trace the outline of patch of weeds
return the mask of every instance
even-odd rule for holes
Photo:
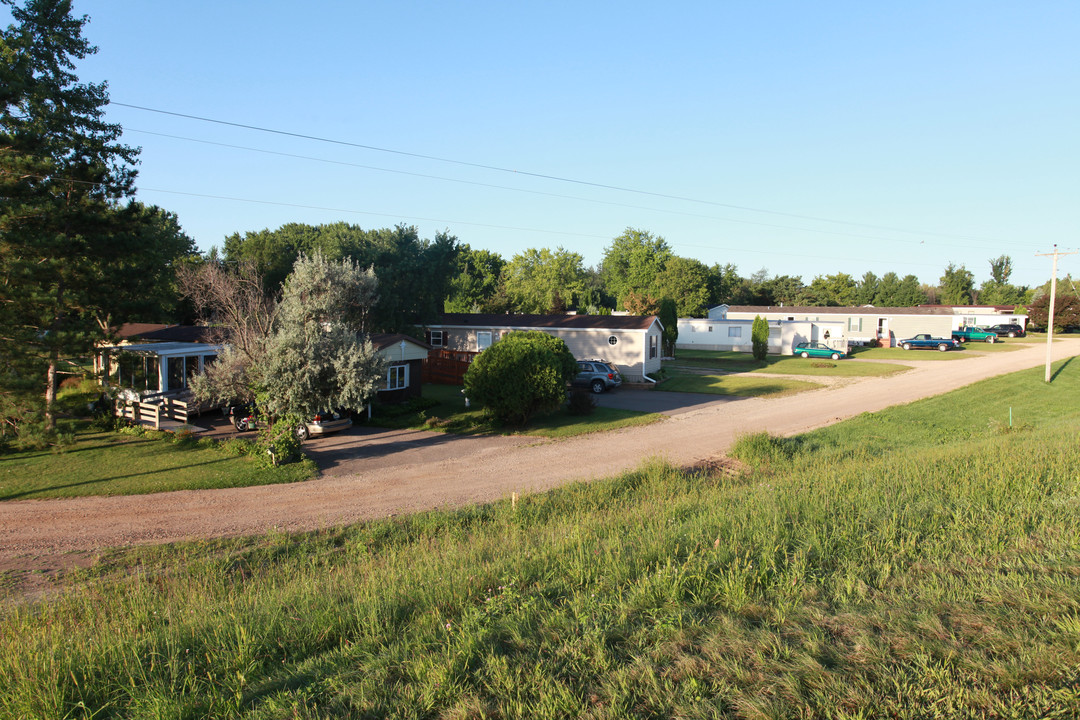
[[[255,443],[245,438],[231,438],[219,444],[220,448],[225,454],[238,457],[252,454],[256,450]]]
[[[816,368],[824,369],[835,368],[837,364],[833,363],[816,361],[811,363],[811,367]]]
[[[991,419],[988,423],[988,429],[995,434],[1006,434],[1024,432],[1029,432],[1034,430],[1034,426],[1029,423],[1022,423],[1010,425],[997,419]]]
[[[733,457],[755,468],[790,462],[801,449],[801,443],[798,438],[787,438],[775,436],[767,432],[762,432],[742,436],[736,441],[729,454]]]
[[[436,416],[432,416],[425,419],[423,424],[425,428],[430,429],[446,428],[452,424],[452,420],[440,418]]]

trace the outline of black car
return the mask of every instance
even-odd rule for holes
[[[997,324],[986,329],[995,333],[1000,337],[1005,336],[1011,338],[1022,337],[1026,335],[1024,327],[1018,324]]]

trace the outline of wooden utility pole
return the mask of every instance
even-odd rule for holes
[[[1050,301],[1048,308],[1047,335],[1047,344],[1045,370],[1045,382],[1049,383],[1051,378],[1051,356],[1053,336],[1053,325],[1056,295],[1056,287],[1057,265],[1058,257],[1062,255],[1068,255],[1075,254],[1079,251],[1063,252],[1059,252],[1055,243],[1053,252],[1049,253],[1036,254],[1036,256],[1053,256]]]

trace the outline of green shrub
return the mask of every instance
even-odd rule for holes
[[[570,415],[579,416],[583,416],[591,414],[595,409],[597,404],[596,400],[590,392],[582,389],[574,389],[570,395],[567,411]]]
[[[753,322],[751,332],[753,357],[759,361],[765,361],[768,351],[768,341],[769,333],[768,324],[766,320],[760,316],[756,316]]]
[[[563,341],[540,331],[511,332],[480,354],[471,364],[464,377],[466,396],[481,403],[486,411],[502,422],[513,425],[524,425],[537,413],[557,409],[564,402],[567,385],[577,373],[576,361]]]
[[[220,445],[221,450],[229,455],[236,456],[243,456],[252,454],[256,450],[255,445],[251,440],[244,438],[236,437],[223,441]]]
[[[303,423],[303,419],[296,415],[287,414],[279,418],[273,424],[259,428],[258,443],[259,455],[269,464],[276,465],[294,461],[300,458],[301,441],[296,434],[296,427]]]

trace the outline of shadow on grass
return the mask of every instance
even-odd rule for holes
[[[1057,379],[1058,375],[1075,359],[1075,356],[1067,358],[1063,361],[1051,375],[1051,382]]]
[[[158,469],[147,471],[107,477],[60,485],[50,485],[46,487],[34,489],[12,494],[0,495],[0,501],[6,501],[22,499],[27,497],[64,489],[76,488],[105,482],[109,482],[143,476],[160,474],[170,472],[170,469]],[[231,461],[234,458],[222,457],[224,458],[193,464],[185,465],[183,469],[214,464]]]

